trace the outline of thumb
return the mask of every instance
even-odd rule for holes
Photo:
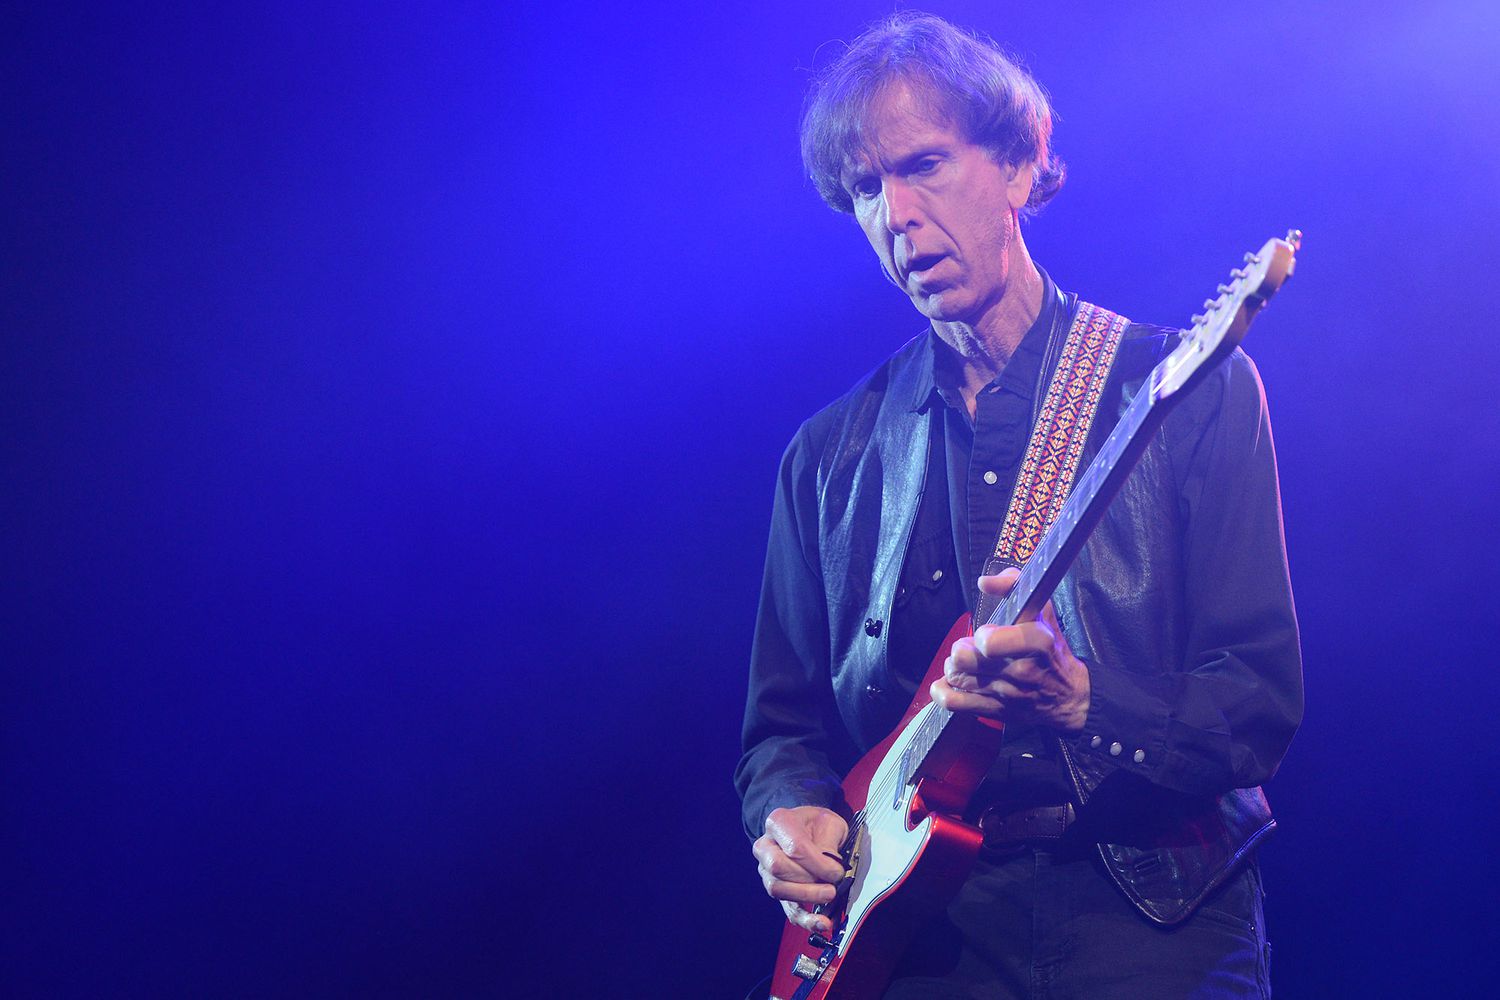
[[[1020,575],[1020,571],[1015,568],[1007,568],[998,574],[981,576],[978,581],[979,590],[983,593],[995,596],[1003,596],[1009,593],[1014,587]]]

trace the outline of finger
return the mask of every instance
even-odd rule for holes
[[[800,874],[792,879],[798,881],[837,882],[843,877],[845,870],[843,863],[828,855],[837,853],[847,832],[847,825],[833,813],[827,815],[833,822],[817,824],[782,823],[774,812],[767,822],[767,832],[761,839],[775,846],[775,853],[767,852],[766,856],[783,858],[793,863]]]
[[[786,854],[777,844],[768,837],[764,837],[757,841],[753,851],[759,863],[758,867],[765,882],[776,881],[806,884],[825,884],[837,881],[837,877],[831,878],[823,877],[818,873],[809,870],[807,866]],[[839,877],[842,876],[843,867],[839,866]]]
[[[770,896],[784,902],[790,901],[809,908],[832,902],[838,893],[836,887],[825,883],[810,884],[777,880],[768,878],[763,873],[763,885]]]
[[[782,869],[792,874],[790,880],[835,883],[842,879],[846,870],[842,860],[835,860],[822,850],[818,844],[808,844],[804,842],[796,845],[794,851],[783,851],[782,855],[789,866]]]
[[[794,902],[783,901],[782,908],[789,921],[806,930],[830,936],[833,930],[833,925],[829,918],[810,912]]]
[[[978,672],[980,656],[974,638],[966,637],[954,643],[945,662],[945,673],[951,675],[955,673],[964,673],[973,674]]]
[[[984,626],[975,633],[974,648],[977,657],[994,659],[1005,658],[1014,660],[1049,655],[1053,648],[1055,632],[1044,623],[1032,621],[1009,626]]]
[[[997,675],[1003,669],[1008,655],[998,651],[1001,647],[996,645],[995,632],[1008,627],[985,625],[973,636],[960,638],[952,645],[946,665],[951,660],[953,672],[974,674],[986,677]],[[1000,643],[1014,642],[1001,637]]]
[[[962,712],[998,718],[1003,716],[1006,706],[1000,699],[984,693],[959,690],[954,688],[944,679],[939,679],[930,686],[930,693],[934,701],[941,707],[953,712]]]
[[[944,663],[943,680],[954,690],[995,696],[1005,700],[1020,699],[1028,701],[1034,700],[1038,691],[1047,684],[1050,674],[1047,661],[1043,658],[980,657],[976,663],[955,663],[951,657]]]
[[[762,868],[776,877],[787,882],[837,882],[844,877],[843,861],[836,861],[818,850],[816,844],[797,843],[793,848],[793,852],[787,852],[770,833],[756,841],[753,853]]]
[[[1057,617],[1053,603],[1050,599],[1044,606],[1042,612],[1042,621],[1056,635],[1062,634],[1062,630]]]
[[[1007,568],[998,574],[981,576],[978,581],[979,590],[983,593],[995,596],[1004,596],[1011,591],[1020,575],[1020,570],[1013,568]]]
[[[1034,702],[1038,696],[1038,685],[1025,681],[1004,678],[980,679],[967,675],[960,675],[951,680],[943,678],[948,687],[958,693],[985,696],[997,700],[1007,705],[1017,705]]]
[[[1014,662],[1004,658],[968,657],[957,659],[951,657],[944,661],[943,677],[954,689],[965,690],[980,690],[996,680],[1004,679],[1016,670]]]

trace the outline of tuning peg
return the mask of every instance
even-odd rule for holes
[[[1210,312],[1214,310],[1218,304],[1216,300],[1212,299],[1206,299],[1203,304],[1203,308],[1206,312]]]
[[[1294,228],[1289,230],[1284,240],[1291,245],[1294,250],[1299,250],[1304,235],[1302,231]]]
[[[1246,276],[1247,272],[1243,269],[1237,268],[1230,272],[1231,279],[1240,279]]]
[[[1245,252],[1243,259],[1244,263],[1251,265],[1259,264],[1260,259],[1258,256],[1251,252]]]
[[[1221,283],[1216,287],[1216,292],[1221,295],[1228,293],[1232,290],[1230,286]]]
[[[1192,316],[1190,321],[1192,326],[1196,327],[1204,323],[1207,318],[1201,314],[1197,314]]]

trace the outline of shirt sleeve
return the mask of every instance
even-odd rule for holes
[[[1157,673],[1128,669],[1119,664],[1090,661],[1091,703],[1083,734],[1073,741],[1078,753],[1109,756],[1115,764],[1165,788],[1187,793],[1215,793],[1262,784],[1274,774],[1302,718],[1303,696],[1300,646],[1284,545],[1275,456],[1263,390],[1252,361],[1238,350],[1216,375],[1218,393],[1205,384],[1167,419],[1163,431],[1180,490],[1186,535],[1183,565],[1187,661]]]
[[[830,647],[827,606],[817,552],[817,457],[814,433],[806,423],[786,450],[780,467],[753,645],[741,757],[733,779],[742,799],[745,830],[753,840],[764,832],[765,817],[776,808],[817,804],[848,815],[839,776],[854,758],[852,745],[838,717],[830,672]]]

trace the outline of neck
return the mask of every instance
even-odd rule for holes
[[[933,327],[939,338],[955,351],[959,362],[959,387],[972,415],[975,409],[975,398],[980,390],[995,378],[1005,366],[1040,313],[1044,284],[1023,243],[1017,238],[1013,251],[1013,259],[1004,293],[974,322],[934,322]]]

